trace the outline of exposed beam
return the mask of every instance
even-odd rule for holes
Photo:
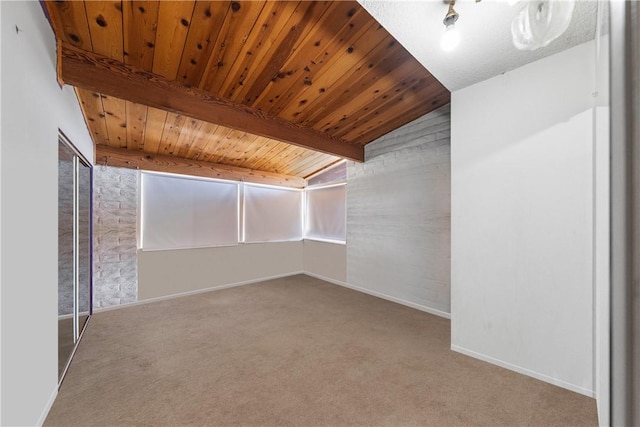
[[[58,78],[62,82],[88,90],[209,122],[318,151],[361,162],[364,162],[364,148],[327,135],[314,129],[304,127],[266,114],[262,111],[217,97],[203,90],[185,86],[179,83],[154,74],[136,69],[119,61],[80,49],[65,42],[58,41]]]
[[[164,155],[151,154],[138,151],[109,147],[102,145],[96,145],[96,165],[105,164],[109,166],[188,175],[210,178],[224,179],[297,188],[303,188],[307,182],[302,178],[293,176],[238,167],[217,164]]]

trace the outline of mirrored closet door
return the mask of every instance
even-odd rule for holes
[[[59,254],[58,277],[58,307],[59,379],[62,380],[92,310],[91,298],[92,282],[92,239],[91,235],[92,215],[92,166],[73,146],[63,135],[59,136],[58,203],[58,248]]]

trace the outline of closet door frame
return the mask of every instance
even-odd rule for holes
[[[66,136],[63,132],[59,130],[58,139],[58,144],[62,144],[73,153],[73,259],[73,279],[74,283],[73,298],[73,330],[74,346],[59,377],[59,386],[61,385],[89,321],[93,313],[93,178],[93,166]],[[79,326],[80,310],[80,241],[79,222],[80,202],[79,198],[80,192],[80,167],[87,167],[89,172],[88,195],[88,211],[89,215],[87,227],[88,235],[88,255],[87,260],[88,264],[86,269],[88,282],[88,314],[85,323]]]

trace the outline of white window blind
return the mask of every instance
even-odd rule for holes
[[[276,241],[302,240],[302,203],[303,191],[296,190],[257,186],[245,184],[244,189],[244,241],[248,243]]]
[[[208,247],[238,244],[238,183],[194,179],[147,173],[142,173],[142,248],[151,250]]]
[[[306,227],[305,238],[323,240],[346,242],[346,185],[339,185],[330,187],[318,188],[307,188],[306,195]]]

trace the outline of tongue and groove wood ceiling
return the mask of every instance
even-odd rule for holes
[[[96,148],[96,163],[285,185],[302,187],[306,177],[345,158],[363,162],[365,144],[449,102],[451,94],[355,1],[45,1],[45,7],[58,41],[58,79],[74,87]]]

